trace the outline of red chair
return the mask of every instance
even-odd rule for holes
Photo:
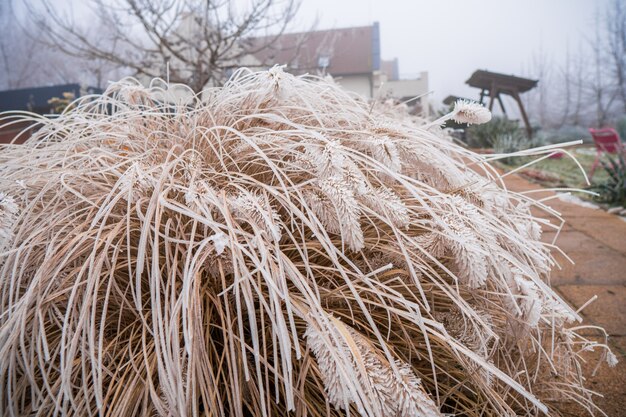
[[[596,129],[590,128],[589,131],[593,138],[597,153],[589,175],[590,181],[596,169],[600,162],[600,159],[603,153],[614,154],[624,153],[624,147],[616,130],[612,128],[608,128]]]

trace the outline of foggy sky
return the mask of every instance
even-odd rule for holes
[[[291,29],[295,31],[308,30],[317,17],[317,29],[370,25],[374,20],[380,23],[382,59],[399,58],[400,75],[406,78],[417,77],[420,71],[428,71],[430,89],[434,90],[433,99],[437,105],[449,94],[478,99],[479,90],[468,87],[464,82],[474,70],[481,69],[523,76],[530,75],[534,55],[544,54],[556,70],[563,59],[567,49],[576,55],[580,46],[593,37],[597,10],[603,12],[610,0],[302,0],[300,10]],[[80,0],[68,0],[59,4],[73,9],[74,14],[80,14]],[[248,0],[231,0],[245,5]]]
[[[568,46],[573,53],[578,51],[579,45],[594,37],[596,10],[604,10],[608,0],[303,0],[297,19],[303,29],[318,16],[318,29],[368,25],[375,21],[380,23],[382,59],[398,58],[401,76],[414,77],[421,71],[428,71],[431,89],[437,102],[450,94],[472,98],[478,98],[478,91],[463,84],[475,69],[483,69],[517,75],[527,75],[534,55],[543,53],[555,66],[563,61]]]

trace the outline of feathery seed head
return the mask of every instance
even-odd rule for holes
[[[491,113],[487,108],[476,102],[461,99],[456,101],[452,119],[458,123],[475,124],[483,124],[489,122],[491,119]]]

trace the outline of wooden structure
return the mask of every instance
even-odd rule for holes
[[[469,86],[481,89],[480,99],[480,103],[483,104],[484,97],[488,95],[490,99],[489,106],[489,110],[493,110],[494,101],[497,99],[504,114],[507,114],[500,95],[508,95],[514,98],[518,104],[527,132],[529,139],[532,135],[532,130],[527,115],[520,97],[520,94],[530,90],[537,85],[538,80],[527,79],[515,76],[491,72],[483,70],[476,70],[466,82]]]

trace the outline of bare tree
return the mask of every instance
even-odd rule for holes
[[[583,112],[585,108],[585,74],[586,68],[585,61],[585,57],[583,53],[579,51],[578,55],[572,58],[572,64],[570,68],[568,65],[568,70],[573,71],[572,75],[568,79],[568,81],[574,85],[570,86],[574,93],[570,96],[573,101],[573,106],[570,123],[575,126],[580,126],[584,123]]]
[[[552,97],[554,93],[552,80],[553,76],[553,66],[552,58],[541,48],[538,52],[533,53],[529,67],[525,72],[531,77],[539,80],[538,86],[525,94],[525,104],[529,111],[529,117],[537,121],[542,127],[552,123]]]
[[[624,113],[626,113],[626,2],[623,0],[613,0],[609,8],[607,8],[605,17],[608,55],[610,56],[613,68],[613,74],[616,83],[617,93],[622,104]]]
[[[596,119],[596,126],[601,127],[606,125],[611,115],[610,113],[617,96],[617,91],[615,81],[609,65],[607,65],[610,61],[607,55],[604,32],[601,28],[601,21],[597,17],[596,22],[595,37],[588,43],[591,49],[592,57],[591,63],[592,67],[588,83],[589,94],[591,99],[595,105]]]
[[[14,18],[13,9],[11,3],[0,3],[0,89],[12,89],[35,85],[47,79],[56,79],[63,74],[53,63],[46,65],[41,65],[42,61],[48,60],[47,51],[39,49],[37,44],[33,39],[26,35],[28,31],[37,36],[37,28],[30,24],[26,27],[21,26]]]
[[[568,44],[564,62],[560,67],[558,73],[558,78],[554,82],[555,90],[555,95],[559,97],[558,106],[554,106],[555,112],[554,126],[558,128],[569,125],[580,126],[591,120],[585,120],[584,115],[589,106],[587,98],[588,70],[589,70],[585,52],[580,44],[577,52],[573,54]]]
[[[0,2],[0,89],[11,89],[65,83],[80,83],[103,88],[108,79],[117,78],[121,75],[111,63],[98,59],[86,60],[73,57],[55,49],[42,47],[41,42],[45,35],[44,31],[33,22],[23,17],[25,10],[19,7],[13,7],[12,2]]]
[[[564,60],[557,72],[552,71],[554,66],[541,52],[534,54],[530,67],[529,76],[540,79],[539,87],[528,94],[529,113],[545,128],[559,128],[566,125],[578,126],[591,124],[603,126],[613,123],[619,114],[626,111],[626,0],[613,0],[605,10],[597,9],[593,35],[580,44],[576,53],[572,54],[568,46]]]
[[[45,33],[42,41],[72,56],[88,60],[101,60],[129,70],[135,75],[150,77],[168,77],[173,82],[184,82],[197,92],[209,85],[221,84],[227,77],[230,68],[241,65],[253,66],[266,64],[255,60],[255,55],[272,44],[289,27],[299,6],[299,0],[249,0],[246,8],[237,8],[241,3],[225,0],[89,0],[85,4],[91,12],[89,17],[81,16],[89,25],[83,25],[70,14],[59,9],[58,3],[52,0],[30,0],[30,11],[36,23]],[[263,37],[264,43],[254,42]]]

